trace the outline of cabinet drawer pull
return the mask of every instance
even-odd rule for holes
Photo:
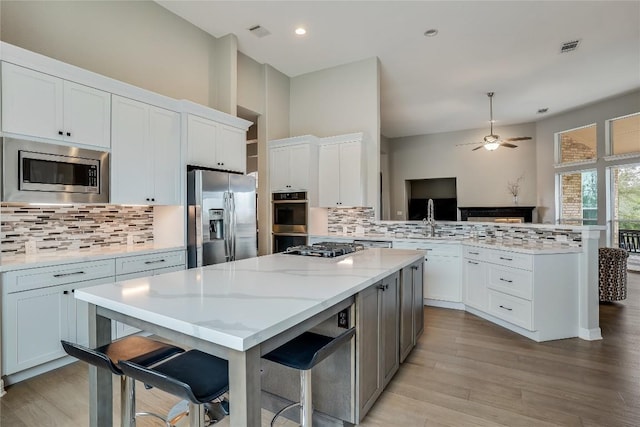
[[[499,307],[508,311],[512,311],[514,309],[506,307],[502,305],[499,305]]]
[[[53,277],[56,278],[71,276],[76,275],[81,275],[86,273],[83,271],[76,271],[78,272],[66,273],[54,274]]]
[[[418,250],[428,251],[432,251],[434,249],[430,248],[418,248]]]
[[[149,261],[145,261],[146,266],[147,265],[151,264],[164,263],[165,261],[165,259],[161,259],[159,260]]]
[[[468,263],[470,264],[477,265],[480,263],[472,261],[469,260]]]
[[[500,279],[499,277],[499,280],[504,282],[511,283],[514,281],[512,280],[505,279],[501,277]]]
[[[384,284],[386,285],[380,285],[379,284],[378,289],[384,291],[388,289],[388,285]]]
[[[64,296],[65,295],[69,294],[69,292],[70,291],[66,290],[64,291],[63,292]]]
[[[500,260],[513,261],[513,258],[501,257],[503,256],[499,257]]]
[[[414,270],[418,270],[419,267],[415,265],[410,267]]]
[[[468,253],[474,255],[478,255],[481,253],[477,252],[473,252],[469,251]]]

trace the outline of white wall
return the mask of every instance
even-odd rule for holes
[[[11,1],[1,0],[0,5],[0,40],[121,81],[178,99],[187,99],[201,104],[215,107],[216,100],[221,96],[217,93],[215,38],[166,10],[152,1]],[[226,94],[222,99],[228,99],[232,94]]]
[[[558,171],[554,166],[554,137],[555,133],[595,123],[597,127],[597,149],[598,157],[605,156],[605,120],[640,112],[640,91],[629,93],[611,98],[568,112],[554,116],[536,123],[537,147],[536,155],[538,196],[537,201],[540,222],[555,223],[555,175]],[[598,223],[602,225],[606,224],[606,188],[604,176],[607,163],[601,159],[595,165],[591,165],[587,168],[596,168],[599,177],[598,182]],[[638,163],[637,158],[628,161]]]
[[[320,137],[332,136],[356,132],[364,132],[366,140],[367,182],[367,204],[378,210],[378,188],[380,165],[379,159],[380,143],[379,61],[376,57],[351,63],[291,78],[290,132],[292,136],[310,134]]]
[[[512,196],[507,189],[507,183],[524,175],[518,204],[525,206],[535,205],[536,197],[536,139],[535,124],[529,123],[520,125],[497,127],[494,131],[504,138],[519,136],[531,136],[533,140],[517,142],[518,148],[513,149],[501,147],[497,151],[490,152],[484,149],[472,151],[473,145],[457,146],[461,144],[479,141],[488,133],[488,129],[469,130],[391,139],[389,144],[391,171],[391,220],[402,220],[406,218],[407,203],[405,191],[405,181],[411,179],[457,177],[457,190],[458,206],[509,206],[513,204]],[[402,211],[402,215],[397,215],[397,211]]]
[[[259,184],[258,193],[258,222],[260,231],[258,244],[260,256],[271,252],[271,210],[269,184],[269,163],[267,141],[289,137],[290,83],[289,77],[267,64],[261,64],[246,55],[238,53],[238,105],[254,112],[258,115],[258,180]]]

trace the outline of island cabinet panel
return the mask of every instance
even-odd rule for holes
[[[357,342],[358,390],[358,419],[361,420],[373,405],[386,385],[397,371],[399,366],[399,286],[400,274],[396,272],[358,294],[356,301],[357,321],[358,332],[356,338]]]
[[[423,281],[423,262],[418,262],[406,267],[401,270],[400,289],[400,332],[399,347],[400,362],[402,363],[416,344],[418,338],[422,333],[424,329]]]

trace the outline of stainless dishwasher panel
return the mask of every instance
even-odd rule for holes
[[[353,242],[354,244],[358,244],[363,246],[366,248],[392,248],[392,241],[388,241],[366,240],[354,240]]]

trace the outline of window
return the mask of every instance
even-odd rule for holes
[[[610,200],[612,212],[612,245],[616,248],[619,244],[620,231],[624,233],[633,230],[640,230],[640,164],[633,164],[631,165],[618,166],[610,168],[611,188]]]
[[[634,114],[607,121],[608,127],[609,143],[608,154],[613,155],[622,155],[635,154],[640,155],[640,112]]]
[[[556,134],[557,154],[557,163],[561,164],[582,163],[596,160],[597,153],[596,144],[597,141],[596,124],[591,125],[563,132]]]
[[[575,225],[597,225],[597,172],[594,170],[586,170],[588,171],[573,172],[558,174],[557,184],[559,189],[559,214],[558,212],[559,223]]]

